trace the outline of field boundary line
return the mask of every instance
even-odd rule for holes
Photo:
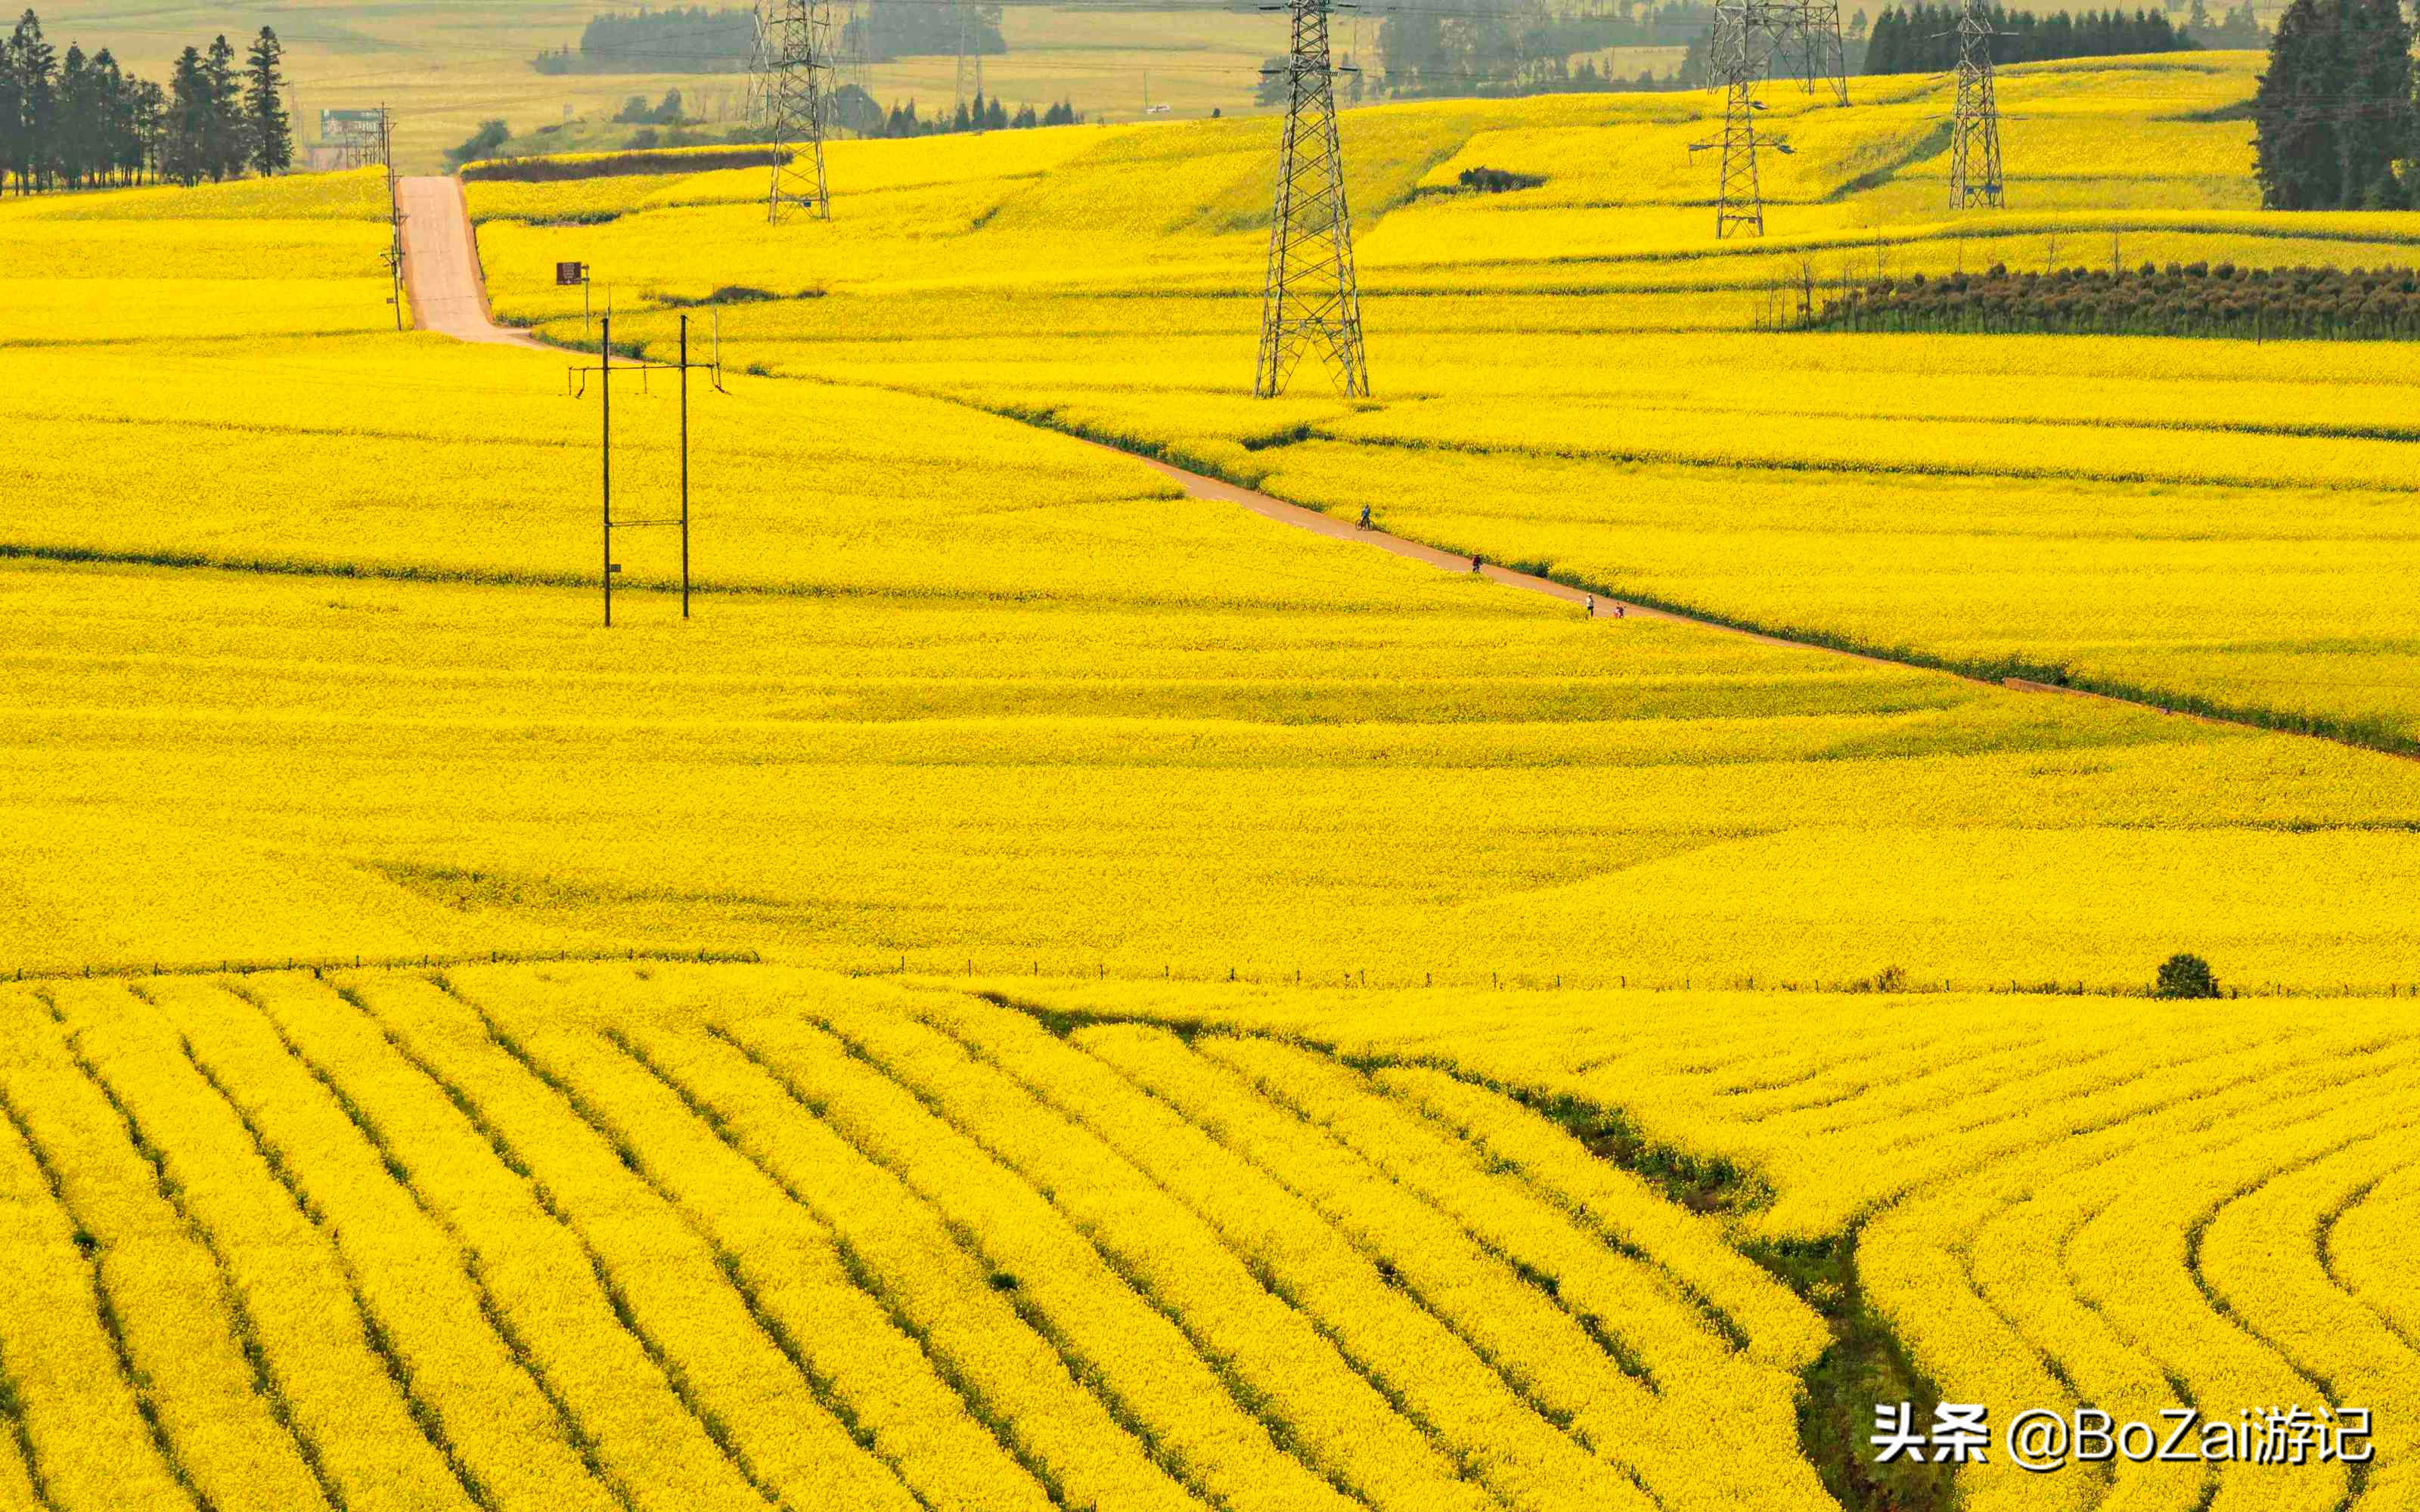
[[[2162,693],[2010,658],[1980,664],[1936,657],[1911,648],[1880,648],[1849,638],[1810,631],[1788,632],[1632,590],[1594,592],[1585,582],[1482,562],[1478,575],[1498,583],[1579,605],[1593,595],[1602,620],[1608,606],[1633,616],[1717,630],[1771,646],[1817,651],[1867,663],[1946,674],[1972,684],[2015,691],[2091,698],[2203,724],[2301,736],[2405,760],[2420,759],[2420,739],[2387,729],[2287,712],[2236,708],[2186,693]],[[1133,457],[1184,486],[1188,496],[1234,503],[1268,518],[1334,539],[1355,542],[1451,571],[1470,571],[1473,559],[1372,527],[1364,528],[1251,487],[1194,471],[1141,450],[1059,422],[1017,410],[986,410]]]
[[[639,961],[724,964],[763,963],[762,955],[752,949],[644,948],[601,949],[587,949],[462,951],[372,956],[297,956],[174,963],[167,962],[91,964],[75,966],[4,968],[0,980],[12,983],[90,979],[134,979],[158,976],[236,976],[265,972],[434,969],[481,964]]]

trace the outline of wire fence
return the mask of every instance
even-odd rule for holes
[[[734,964],[761,964],[763,958],[753,949],[625,948],[617,949],[439,952],[239,958],[180,962],[121,962],[68,966],[8,968],[7,980],[22,982],[51,980],[192,975],[245,975],[263,972],[293,971],[439,969],[474,964],[632,962]]]

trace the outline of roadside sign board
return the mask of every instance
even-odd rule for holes
[[[558,262],[554,268],[557,286],[578,285],[584,281],[586,272],[584,264],[576,261],[568,262]]]

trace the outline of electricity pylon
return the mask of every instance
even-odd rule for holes
[[[1966,0],[1957,30],[1959,48],[1950,161],[1949,204],[1953,211],[1973,207],[2000,208],[2004,206],[2003,184],[1993,72],[1990,43],[1993,29],[1978,0]]]
[[[811,208],[819,218],[830,218],[823,150],[832,95],[830,76],[833,61],[829,10],[825,0],[766,0],[774,8],[766,22],[761,85],[775,155],[768,199],[768,222],[779,223],[791,210]]]
[[[984,39],[986,26],[999,26],[1002,18],[1001,7],[996,3],[985,3],[982,0],[953,0],[957,17],[957,42],[956,103],[962,107],[984,96]]]
[[[1343,395],[1356,398],[1370,393],[1335,103],[1328,23],[1334,0],[1290,0],[1292,44],[1285,65],[1269,72],[1285,80],[1287,107],[1280,143],[1255,392],[1262,398],[1281,394],[1306,351],[1315,351]]]
[[[842,29],[843,43],[839,68],[845,85],[853,85],[871,100],[870,53],[873,46],[874,23],[870,0],[847,0],[845,22]]]
[[[1789,7],[1790,51],[1799,61],[1803,90],[1811,95],[1827,85],[1838,106],[1849,104],[1838,0],[1805,0]]]
[[[1766,107],[1755,98],[1758,85],[1766,78],[1776,48],[1787,44],[1801,25],[1807,6],[1796,0],[1717,0],[1715,23],[1709,44],[1709,66],[1712,86],[1725,91],[1723,129],[1719,139],[1691,144],[1691,152],[1719,148],[1716,236],[1721,240],[1741,230],[1761,238],[1764,232],[1758,156],[1761,146],[1788,154],[1792,151],[1787,143],[1760,137],[1755,116]]]
[[[970,33],[975,25],[972,0],[954,0],[956,44],[955,103],[961,110],[968,105],[970,75],[973,76],[975,95],[981,94],[981,54],[979,47],[975,48],[970,62]]]
[[[1810,94],[1828,85],[1838,105],[1848,104],[1837,0],[1716,0],[1714,27],[1709,41],[1709,83],[1725,93],[1723,129],[1719,139],[1691,144],[1692,152],[1720,148],[1716,231],[1718,240],[1743,230],[1761,238],[1764,234],[1758,154],[1764,146],[1786,155],[1793,150],[1786,142],[1759,136],[1755,115],[1766,107],[1756,97],[1757,86],[1767,78],[1776,58],[1797,57],[1804,89]]]

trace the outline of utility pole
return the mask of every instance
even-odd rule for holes
[[[682,618],[690,618],[691,588],[689,395],[688,372],[694,367],[711,370],[716,392],[723,392],[719,361],[719,322],[711,359],[693,363],[689,354],[687,314],[679,316],[676,362],[670,363],[635,359],[613,364],[610,313],[600,322],[598,360],[596,364],[571,367],[567,374],[578,380],[572,396],[584,395],[588,373],[597,374],[600,391],[600,466],[601,584],[604,626],[612,627],[614,579],[624,569],[614,559],[613,537],[615,531],[644,528],[678,528],[680,546]],[[613,508],[611,409],[612,379],[619,373],[677,370],[678,374],[679,495],[677,515],[663,517],[616,518]]]
[[[379,148],[383,167],[390,207],[390,245],[385,255],[391,276],[391,302],[396,312],[396,330],[404,330],[405,292],[404,265],[405,255],[398,191],[392,155],[392,118],[382,102],[379,108],[378,124]]]
[[[780,8],[767,24],[761,89],[771,126],[770,142],[775,153],[768,199],[768,223],[780,223],[790,210],[811,208],[819,219],[830,218],[823,149],[832,94],[830,22],[827,0],[766,0]]]
[[[1994,31],[1978,0],[1965,0],[1957,31],[1959,45],[1950,163],[1949,205],[1954,211],[1975,207],[2004,208],[2003,184],[1993,69],[1989,41]]]
[[[1336,0],[1290,0],[1288,5],[1263,8],[1291,11],[1292,39],[1288,60],[1276,73],[1286,79],[1287,111],[1281,136],[1254,394],[1263,398],[1281,394],[1305,351],[1316,351],[1342,395],[1358,398],[1370,393],[1335,106],[1328,21]]]

